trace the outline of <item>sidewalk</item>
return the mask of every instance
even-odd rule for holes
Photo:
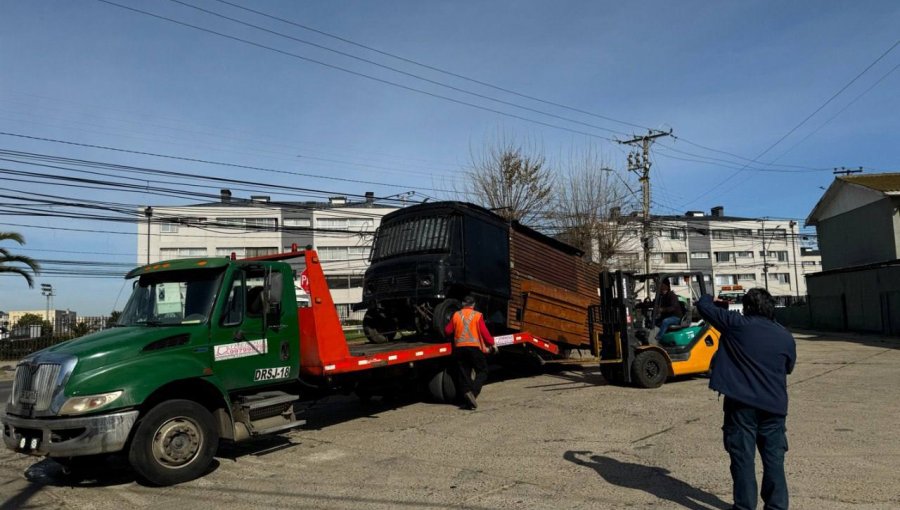
[[[0,381],[12,380],[14,378],[15,370],[18,360],[0,360]]]

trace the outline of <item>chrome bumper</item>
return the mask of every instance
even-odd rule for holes
[[[138,410],[133,410],[109,414],[66,418],[24,418],[4,413],[0,415],[3,440],[7,447],[21,453],[41,456],[68,457],[116,452],[123,449],[128,439],[132,428],[138,417]]]

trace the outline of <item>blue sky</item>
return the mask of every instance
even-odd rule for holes
[[[700,148],[692,143],[753,159],[821,105],[900,39],[900,4],[891,1],[829,2],[538,2],[364,1],[302,2],[266,0],[242,5],[412,60],[535,97],[645,127],[671,130],[680,138],[664,140],[654,147],[653,192],[657,215],[721,205],[732,215],[804,218],[833,178],[829,168],[863,166],[870,172],[899,170],[900,70],[872,85],[900,64],[900,47],[893,50],[796,132],[724,184],[718,185],[749,161]],[[0,10],[0,132],[293,172],[304,176],[248,170],[0,135],[0,149],[298,186],[336,193],[390,195],[407,191],[442,199],[471,155],[498,133],[535,142],[555,162],[576,148],[596,147],[614,168],[624,169],[626,150],[607,138],[623,139],[641,129],[536,102],[410,64],[212,0],[183,0],[188,3],[462,89],[570,119],[564,120],[475,97],[215,17],[167,0],[115,2],[387,81],[510,114],[504,115],[397,87],[92,0],[34,2],[5,1]],[[29,243],[18,251],[39,259],[96,260],[130,264],[137,260],[134,224],[0,214],[0,230],[22,231]],[[84,316],[122,307],[122,280],[44,276],[37,279],[56,288],[55,308],[71,308]],[[2,173],[0,186],[8,195],[51,194],[77,200],[88,198],[135,206],[191,203],[182,198],[14,181]],[[0,310],[44,308],[44,298],[17,278],[0,277]],[[0,168],[55,173],[61,171],[1,160]],[[217,193],[220,186],[210,183],[206,192]],[[756,167],[796,172],[761,172]],[[268,192],[276,199],[301,199]]]

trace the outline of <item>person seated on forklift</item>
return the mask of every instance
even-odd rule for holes
[[[659,319],[658,317],[659,330],[656,336],[657,343],[662,339],[669,327],[680,324],[684,312],[676,294],[671,291],[670,280],[667,278],[660,283],[659,310]]]
[[[487,379],[488,373],[487,361],[485,356],[486,352],[496,352],[495,342],[487,328],[482,314],[474,310],[475,302],[475,297],[468,295],[463,298],[462,309],[454,313],[450,321],[445,328],[445,336],[453,336],[453,355],[458,368],[458,379],[464,398],[464,407],[468,409],[477,409],[476,398]],[[474,370],[474,381],[471,375]]]

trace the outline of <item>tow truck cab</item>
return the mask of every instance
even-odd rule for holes
[[[125,277],[133,280],[132,293],[117,324],[112,328],[62,343],[30,355],[19,363],[5,415],[1,416],[5,446],[26,453],[61,459],[127,450],[131,464],[139,475],[153,483],[165,485],[195,478],[208,466],[220,437],[238,441],[263,432],[298,425],[291,406],[298,396],[288,391],[299,372],[298,320],[291,265],[278,261],[238,261],[221,258],[198,258],[162,262],[136,268]]]

